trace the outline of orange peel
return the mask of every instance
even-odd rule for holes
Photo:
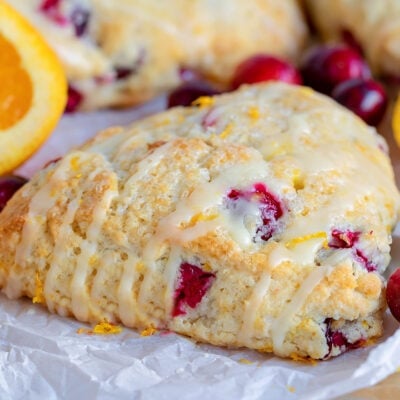
[[[400,96],[398,96],[394,104],[392,116],[392,129],[395,141],[398,147],[400,147]]]
[[[0,145],[0,175],[11,171],[31,156],[47,138],[53,130],[60,118],[64,110],[67,97],[67,84],[65,74],[57,57],[47,44],[44,38],[16,11],[4,1],[0,1]]]

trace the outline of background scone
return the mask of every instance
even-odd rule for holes
[[[178,85],[185,77],[185,70],[190,69],[223,86],[228,83],[237,64],[254,53],[265,52],[292,59],[299,55],[306,38],[306,27],[296,0],[231,0],[227,1],[203,0],[170,0],[166,1],[152,0],[62,0],[58,1],[36,0],[9,0],[10,4],[31,20],[49,41],[60,57],[72,86],[75,102],[82,95],[81,108],[90,109],[101,107],[137,104]]]
[[[400,2],[396,0],[306,0],[313,22],[326,40],[341,41],[351,34],[361,47],[371,66],[376,73],[399,76],[400,60]]]
[[[113,128],[103,133],[86,145],[45,168],[14,196],[0,215],[0,287],[11,298],[27,295],[60,315],[72,315],[83,321],[97,322],[105,319],[138,328],[156,327],[169,329],[208,343],[233,347],[244,346],[289,357],[330,358],[381,334],[384,282],[381,274],[389,263],[390,232],[398,214],[399,198],[383,139],[356,117],[327,98],[308,89],[276,83],[245,87],[237,92],[200,100],[198,107],[172,109],[126,128]]]

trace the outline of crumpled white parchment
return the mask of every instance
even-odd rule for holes
[[[246,400],[267,399],[271,400],[300,399],[329,399],[377,383],[395,371],[400,365],[400,333],[397,322],[387,313],[385,317],[385,336],[373,346],[349,352],[332,360],[320,362],[315,365],[285,360],[252,351],[240,350],[229,350],[217,347],[197,344],[189,339],[170,333],[143,337],[133,330],[127,329],[116,335],[96,335],[78,334],[77,330],[85,325],[74,320],[49,314],[43,307],[33,304],[28,300],[13,301],[0,294],[0,399],[154,399],[202,399],[242,399]],[[54,134],[35,156],[19,169],[19,173],[27,176],[50,160],[62,155],[70,148],[80,144],[100,129],[117,124],[124,125],[143,115],[163,108],[164,99],[160,99],[136,110],[115,111],[67,116],[63,118]],[[400,234],[393,246],[393,266],[400,265]]]

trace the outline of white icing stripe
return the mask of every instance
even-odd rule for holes
[[[71,284],[71,304],[73,312],[78,319],[87,320],[89,315],[90,301],[90,297],[86,285],[86,281],[87,275],[91,261],[90,258],[96,254],[98,239],[103,225],[106,219],[107,213],[113,200],[117,195],[119,191],[112,189],[107,189],[98,203],[92,213],[92,221],[86,232],[86,239],[81,242],[81,253],[77,256],[76,267]],[[90,182],[101,170],[94,171],[91,175]]]
[[[167,319],[170,316],[172,312],[174,296],[174,287],[178,272],[182,261],[181,256],[181,247],[172,246],[169,257],[167,262],[165,266],[164,276],[166,283],[165,296],[164,294],[165,313]]]
[[[127,326],[132,327],[135,325],[136,317],[135,309],[137,308],[136,299],[135,301],[133,290],[133,286],[137,278],[137,270],[136,268],[138,261],[137,257],[131,253],[127,252],[128,258],[124,261],[123,265],[123,269],[118,288],[117,293],[119,313],[122,323]]]
[[[32,198],[29,205],[29,210],[22,231],[21,240],[16,249],[15,260],[16,264],[22,266],[22,267],[26,265],[30,258],[34,241],[40,236],[41,218],[46,218],[46,214],[54,205],[58,198],[55,187],[60,185],[60,181],[66,180],[70,172],[70,167],[71,159],[77,155],[73,153],[61,160],[50,178]]]
[[[271,279],[270,273],[264,273],[256,284],[251,295],[250,299],[246,302],[242,325],[237,338],[238,342],[245,345],[247,343],[248,343],[253,335],[254,329],[254,325],[256,318],[257,312],[259,309],[263,300],[267,293],[270,285]]]
[[[151,170],[158,166],[168,153],[168,150],[171,148],[172,142],[167,142],[154,150],[151,154],[146,157],[137,164],[137,170],[127,181],[124,186],[123,194],[126,196],[136,184],[136,182],[141,180],[147,176]]]
[[[314,289],[325,277],[329,275],[334,268],[334,266],[321,266],[313,269],[291,299],[290,303],[287,304],[281,312],[279,317],[274,320],[271,329],[271,333],[274,352],[277,354],[284,354],[283,347],[284,340],[293,322],[293,318],[302,308],[305,302]]]
[[[51,312],[55,311],[56,304],[53,301],[53,295],[56,291],[59,283],[63,286],[63,282],[57,276],[62,273],[62,266],[65,261],[66,243],[69,242],[71,237],[79,238],[72,230],[71,225],[75,218],[76,211],[78,210],[82,195],[82,191],[80,191],[72,201],[68,205],[67,210],[63,217],[62,222],[59,228],[57,237],[55,239],[55,244],[49,269],[46,275],[43,294],[45,298],[47,306]],[[73,251],[73,248],[68,250]]]

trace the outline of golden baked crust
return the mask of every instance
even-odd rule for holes
[[[398,214],[399,198],[382,138],[355,116],[329,99],[305,88],[275,83],[244,87],[237,92],[200,100],[199,106],[172,109],[124,128],[108,130],[84,146],[45,168],[14,196],[0,215],[0,285],[8,297],[28,296],[44,303],[50,311],[73,316],[83,321],[98,322],[104,319],[137,328],[155,327],[169,329],[208,343],[233,347],[247,347],[288,357],[329,358],[382,334],[381,312],[384,307],[384,283],[381,274],[389,263],[390,232]]]
[[[64,65],[69,81],[85,97],[81,108],[88,109],[110,106],[121,106],[141,103],[182,83],[182,68],[193,69],[208,79],[224,86],[228,83],[237,64],[254,53],[265,52],[292,59],[297,57],[304,44],[307,36],[305,23],[295,0],[232,0],[228,1],[182,0],[161,1],[157,0],[64,0],[56,7],[40,11],[42,0],[14,0],[9,2],[31,20],[44,35],[56,51]],[[85,30],[77,37],[72,19],[77,10],[81,12],[82,18],[87,18]]]
[[[351,33],[364,52],[371,66],[376,73],[399,76],[400,58],[400,3],[396,0],[362,0],[305,0],[308,7],[314,23],[326,40],[342,41],[344,32]]]

